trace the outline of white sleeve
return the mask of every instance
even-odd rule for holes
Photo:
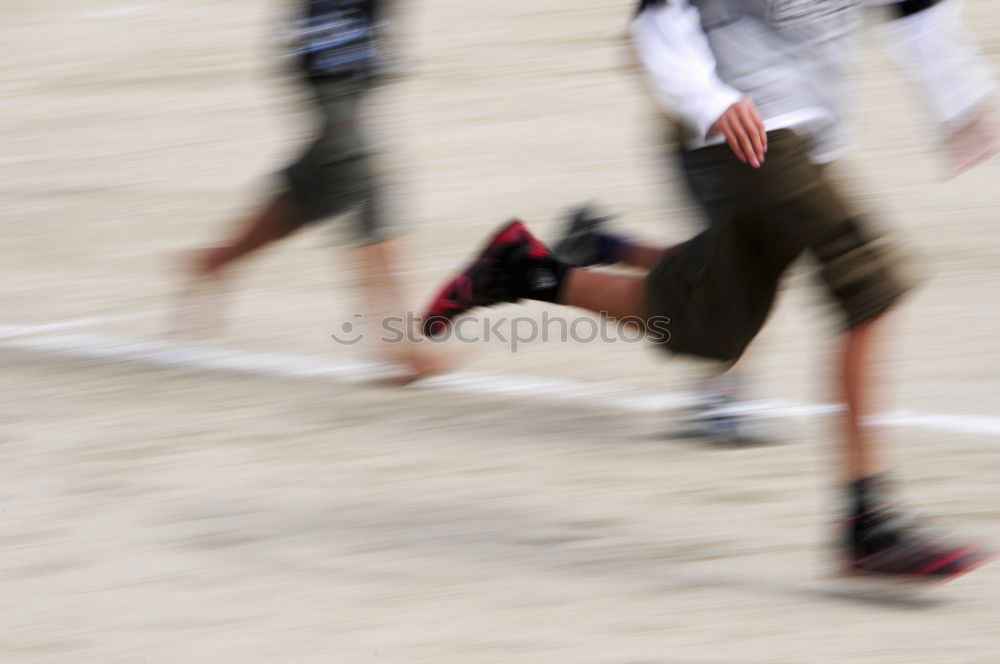
[[[959,0],[946,0],[926,9],[892,21],[886,27],[886,50],[922,90],[928,101],[933,116],[940,124],[949,124],[957,121],[988,98],[994,89],[994,81],[991,69],[977,49],[973,38],[964,27],[961,16],[963,2]]]
[[[701,25],[699,12],[685,0],[672,0],[642,11],[633,21],[630,30],[636,54],[643,67],[649,85],[658,102],[665,111],[692,129],[701,137],[707,137],[711,127],[727,108],[744,96],[720,80],[716,73],[716,62]]]

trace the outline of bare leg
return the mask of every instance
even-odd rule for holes
[[[389,316],[402,316],[405,320],[402,291],[396,272],[397,260],[399,253],[398,240],[375,242],[361,246],[357,251],[359,256],[361,283],[368,302],[367,313],[370,320],[377,321],[385,320]],[[391,362],[407,366],[408,373],[404,380],[411,381],[443,369],[440,360],[431,356],[429,352],[422,350],[405,337],[400,343],[389,346],[383,346],[378,350],[388,355]]]
[[[183,269],[182,283],[167,322],[167,334],[187,336],[205,336],[218,333],[224,328],[228,299],[223,278],[225,269],[250,254],[289,235],[301,226],[285,199],[280,196],[269,201],[256,212],[242,219],[230,239],[223,244],[193,251],[188,254]]]
[[[260,210],[242,220],[236,233],[224,244],[202,250],[197,254],[193,268],[195,278],[219,275],[224,268],[269,244],[273,243],[289,235],[302,226],[285,199],[279,196],[266,203]]]
[[[872,345],[877,335],[878,323],[883,317],[876,317],[852,328],[846,335],[841,368],[841,387],[846,406],[844,417],[844,470],[848,482],[880,472],[879,462],[874,456],[872,445],[867,438],[862,422],[863,417],[869,413],[872,378],[870,372],[872,361]]]
[[[652,245],[648,245],[639,243],[635,244],[629,244],[623,247],[619,255],[620,262],[627,265],[648,270],[655,266],[662,257],[667,247]]]
[[[366,244],[357,249],[360,262],[360,273],[362,286],[370,300],[370,306],[374,311],[384,307],[394,309],[402,300],[397,280],[392,271],[391,266],[398,251],[397,241],[385,241]]]
[[[562,304],[572,306],[607,315],[613,318],[646,318],[645,291],[644,281],[641,277],[630,275],[619,275],[606,272],[575,268],[568,272],[560,300]]]

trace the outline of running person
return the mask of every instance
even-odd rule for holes
[[[709,225],[725,217],[732,193],[713,164],[698,157],[698,148],[725,141],[743,155],[742,141],[760,132],[758,112],[767,129],[792,128],[824,139],[812,148],[811,159],[818,163],[828,163],[844,152],[845,142],[839,131],[838,109],[822,102],[822,92],[811,88],[827,79],[819,70],[811,80],[795,75],[786,86],[767,85],[767,77],[786,74],[788,55],[754,47],[761,36],[745,25],[764,10],[760,5],[679,0],[667,4],[642,0],[632,30],[636,50],[658,102],[680,127],[676,157],[685,185]],[[870,1],[865,4],[889,5],[894,18],[886,35],[888,51],[923,88],[931,116],[942,130],[950,161],[948,173],[953,176],[996,151],[996,135],[988,128],[988,101],[992,76],[970,47],[959,18],[960,2]],[[576,266],[622,263],[649,269],[662,248],[649,246],[646,252],[635,239],[607,229],[607,218],[587,206],[574,211],[553,251],[560,258]],[[739,399],[740,374],[726,365],[702,382],[687,434],[724,444],[756,443],[748,418],[732,405]],[[766,8],[772,20],[793,24],[811,1],[794,3],[773,2]],[[765,159],[765,154],[749,145],[747,159]],[[846,3],[835,1],[825,9],[833,14]],[[698,8],[706,10],[708,37]],[[753,104],[754,93],[763,100],[760,110]]]
[[[380,34],[386,0],[305,0],[292,26],[293,47],[290,53],[306,89],[318,126],[314,137],[295,160],[278,175],[278,190],[261,208],[237,223],[234,233],[222,244],[196,251],[188,271],[195,288],[222,275],[232,264],[312,223],[350,212],[354,218],[354,233],[360,257],[363,284],[369,297],[395,312],[402,311],[398,280],[392,269],[395,249],[390,240],[395,234],[385,195],[375,168],[373,150],[362,128],[362,107],[382,68]],[[415,377],[432,369],[426,355],[409,345],[399,345],[396,359],[408,365]]]
[[[702,15],[686,12],[686,21],[697,21],[726,59],[716,71],[705,42],[684,63],[694,67],[689,79],[720,76],[743,93],[709,99],[724,116],[717,119],[704,103],[701,133],[739,137],[730,144],[706,144],[687,153],[696,168],[710,170],[729,196],[718,221],[690,240],[665,251],[640,245],[627,248],[632,263],[651,267],[644,276],[615,274],[573,266],[558,259],[516,219],[492,235],[475,261],[441,289],[424,316],[425,333],[438,334],[471,308],[527,299],[581,308],[616,318],[643,321],[655,340],[671,352],[729,363],[736,362],[765,323],[786,270],[804,252],[815,258],[827,294],[841,315],[844,331],[838,386],[846,404],[840,448],[845,503],[842,536],[845,566],[850,572],[893,578],[943,580],[968,571],[984,561],[987,553],[981,545],[945,540],[918,531],[889,500],[883,463],[875,440],[862,424],[871,397],[870,371],[875,334],[885,317],[910,289],[891,238],[875,231],[868,218],[852,210],[815,157],[839,144],[839,102],[850,37],[856,25],[855,3],[849,1],[701,0]],[[671,0],[670,4],[647,2],[638,21],[657,21],[683,2]],[[807,116],[809,121],[775,122],[775,118],[796,119]]]

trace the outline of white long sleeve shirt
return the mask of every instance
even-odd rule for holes
[[[817,138],[813,158],[820,163],[835,159],[846,147],[846,141],[839,135],[842,116],[839,106],[844,88],[845,62],[851,52],[846,39],[856,26],[849,17],[831,26],[810,27],[802,28],[800,18],[810,0],[800,0],[796,16],[783,16],[771,7],[779,0],[766,0],[756,16],[749,0],[733,0],[747,5],[728,5],[724,2],[673,0],[645,8],[630,25],[635,50],[658,104],[687,128],[686,148],[692,149],[722,142],[722,136],[710,135],[710,128],[729,106],[746,95],[756,102],[768,131],[789,127]],[[961,0],[946,0],[936,5],[893,21],[886,32],[890,55],[908,69],[927,97],[932,115],[943,125],[954,121],[986,99],[993,86],[991,72],[973,47],[960,21]],[[848,0],[835,10],[849,14],[853,3]],[[868,0],[865,4],[894,4],[899,0]],[[705,19],[695,3],[716,14]]]

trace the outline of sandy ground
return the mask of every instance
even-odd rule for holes
[[[718,451],[669,436],[676,415],[537,398],[537,388],[505,395],[400,389],[286,375],[267,368],[237,374],[194,365],[156,366],[113,350],[105,359],[81,357],[88,333],[135,341],[158,338],[171,286],[171,252],[216,236],[227,217],[254,205],[272,171],[307,130],[273,57],[274,5],[257,0],[65,0],[0,6],[3,39],[0,284],[0,492],[0,663],[555,662],[625,664],[983,663],[1000,662],[997,628],[1000,564],[941,589],[905,599],[831,579],[827,545],[836,505],[831,423],[822,417],[774,419],[774,447]],[[628,65],[621,35],[628,2],[418,2],[405,11],[401,50],[411,75],[382,92],[375,120],[390,147],[383,162],[404,195],[403,217],[416,228],[406,266],[411,299],[419,302],[493,224],[516,212],[551,238],[562,206],[595,197],[627,215],[629,225],[653,239],[681,239],[695,223],[654,141],[654,115]],[[999,160],[942,185],[934,135],[909,90],[875,50],[860,63],[859,154],[874,204],[908,233],[933,278],[901,316],[881,368],[895,380],[883,406],[915,414],[885,433],[908,498],[949,527],[1000,540],[996,394],[1000,385],[994,288],[1000,281],[996,221]],[[359,307],[351,254],[319,228],[264,256],[243,273],[232,327],[210,344],[250,357],[282,352],[320,364],[364,359],[357,348],[337,347],[328,336]],[[696,369],[630,344],[548,342],[510,352],[498,342],[477,347],[465,368],[481,377],[566,380],[669,394],[685,392]],[[808,279],[798,274],[751,361],[755,398],[827,402],[828,322]],[[973,0],[967,15],[996,65],[1000,10],[990,0]],[[94,317],[72,328],[26,328]],[[916,415],[955,415],[930,425]]]

